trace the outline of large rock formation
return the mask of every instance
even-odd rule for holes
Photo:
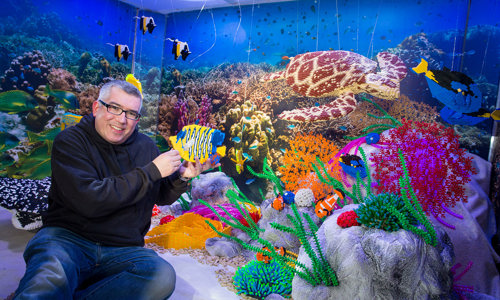
[[[342,212],[354,209],[358,205],[348,205],[341,209],[337,210],[322,224],[317,233],[321,245],[329,263],[337,275],[339,286],[321,286],[313,287],[296,275],[293,281],[292,295],[295,300],[308,299],[320,300],[327,299],[452,299],[452,278],[450,270],[454,263],[454,256],[453,247],[447,234],[440,227],[436,228],[438,243],[436,247],[427,244],[419,237],[411,232],[404,230],[390,232],[358,226],[343,228],[337,225],[337,218]],[[297,259],[311,268],[311,261],[302,248]]]

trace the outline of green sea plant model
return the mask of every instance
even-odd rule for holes
[[[401,193],[406,207],[417,220],[424,226],[426,230],[414,226],[410,223],[409,219],[404,213],[389,205],[388,208],[400,221],[404,229],[412,232],[424,239],[426,243],[433,246],[437,246],[437,236],[434,228],[423,210],[411,185],[405,159],[400,148],[398,152],[404,175],[399,178],[399,184],[401,188]]]
[[[290,205],[294,215],[286,214],[292,225],[293,226],[287,226],[273,222],[269,225],[276,229],[297,236],[312,263],[312,269],[307,268],[306,265],[286,255],[282,255],[278,254],[273,245],[268,241],[259,237],[259,233],[264,231],[252,220],[246,207],[242,206],[238,200],[245,202],[246,197],[229,197],[229,190],[227,194],[230,202],[237,207],[243,217],[248,221],[249,227],[243,226],[237,219],[233,217],[221,206],[218,206],[229,216],[231,216],[231,220],[222,216],[209,204],[200,199],[199,201],[208,207],[225,223],[234,228],[237,228],[247,233],[252,240],[255,240],[263,246],[262,248],[254,246],[236,237],[225,234],[219,231],[209,223],[207,222],[209,226],[219,234],[242,245],[246,249],[269,256],[284,268],[289,270],[303,279],[313,286],[321,285],[330,286],[336,286],[339,284],[335,273],[324,255],[316,233],[319,229],[308,214],[304,213],[301,216],[295,204]],[[278,182],[279,178],[271,172],[267,172],[271,169],[267,164],[266,160],[264,167],[265,173],[255,175],[262,178],[266,178],[274,182]],[[306,231],[306,223],[310,229]]]
[[[261,299],[262,299],[271,294],[278,294],[286,298],[289,298],[292,291],[292,282],[294,274],[288,269],[283,268],[279,263],[274,260],[267,264],[263,262],[253,260],[237,270],[234,277],[234,284],[239,294],[244,294]]]

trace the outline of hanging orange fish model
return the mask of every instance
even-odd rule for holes
[[[332,214],[335,205],[339,199],[342,200],[344,199],[345,195],[341,190],[337,189],[335,189],[333,195],[331,195],[322,200],[321,200],[316,203],[315,210],[316,215],[321,219]]]

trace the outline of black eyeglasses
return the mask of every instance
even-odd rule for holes
[[[141,114],[135,111],[129,110],[124,110],[121,108],[117,106],[110,104],[106,103],[99,99],[98,101],[107,108],[107,112],[108,112],[114,115],[121,115],[124,111],[126,119],[134,120],[138,120],[141,116]]]

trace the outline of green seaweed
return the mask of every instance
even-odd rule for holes
[[[369,169],[367,163],[365,165],[367,176],[366,182],[359,177],[359,172],[356,177],[356,182],[353,186],[351,192],[345,188],[342,182],[329,175],[325,167],[325,164],[316,156],[316,164],[313,163],[312,166],[320,181],[325,184],[329,185],[336,189],[342,190],[346,196],[352,200],[354,204],[364,203],[364,198],[362,194],[362,188],[366,191],[368,197],[373,196],[371,189],[372,182]],[[364,150],[361,148],[359,148],[360,153],[364,162],[368,161],[367,160]],[[338,204],[341,208],[348,203],[345,198],[343,201],[339,201]]]
[[[399,184],[401,189],[401,193],[406,206],[406,207],[417,220],[424,226],[427,231],[412,225],[410,223],[407,217],[402,213],[394,208],[389,207],[391,211],[399,220],[403,226],[404,229],[410,231],[423,238],[428,245],[437,246],[437,235],[435,230],[431,223],[426,216],[421,206],[411,185],[411,182],[405,160],[401,149],[398,149],[398,153],[404,174],[404,175],[399,178]]]
[[[250,173],[255,176],[261,178],[266,179],[274,183],[274,191],[276,195],[278,194],[283,195],[284,190],[283,189],[281,180],[278,178],[272,169],[267,162],[267,157],[265,157],[263,161],[263,173],[258,173],[254,171],[251,167],[247,165],[247,168]],[[278,188],[279,192],[277,194],[276,192],[276,188]]]
[[[378,116],[368,113],[368,116],[373,118],[380,119],[389,120],[390,124],[387,123],[383,124],[375,124],[368,126],[360,131],[364,134],[354,137],[350,137],[344,136],[345,139],[350,140],[355,140],[361,137],[367,136],[368,134],[375,133],[381,133],[386,130],[397,127],[402,125],[402,123],[390,115],[379,105],[371,100],[365,97],[361,97],[360,100],[368,102],[375,106],[378,110],[382,112],[383,116]]]

